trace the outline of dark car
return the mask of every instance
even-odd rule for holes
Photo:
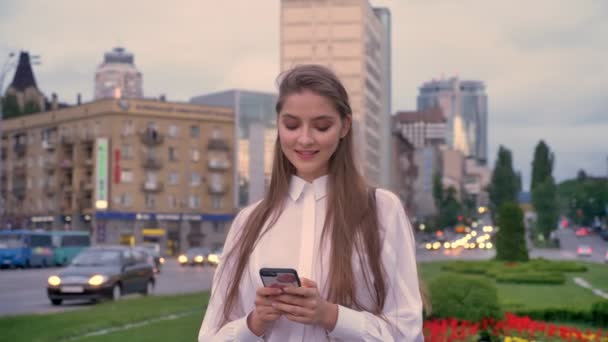
[[[144,253],[125,246],[99,246],[86,248],[75,258],[69,266],[58,273],[49,277],[47,283],[47,293],[52,305],[59,305],[65,300],[88,300],[95,301],[106,298],[116,300],[123,295],[131,293],[141,293],[145,295],[149,294],[153,291],[155,282],[153,266],[149,264]]]
[[[153,265],[155,273],[160,273],[162,265],[164,264],[165,260],[160,254],[158,249],[156,245],[150,244],[144,244],[136,247],[135,248],[147,254],[151,260],[151,264]]]
[[[193,266],[198,265],[203,265],[210,264],[208,257],[211,253],[209,248],[201,247],[195,247],[187,250],[186,253],[182,254],[178,257],[178,261],[182,266],[189,265]]]

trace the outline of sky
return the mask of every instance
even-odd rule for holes
[[[545,140],[555,154],[555,176],[558,181],[574,177],[580,168],[595,176],[606,176],[608,171],[608,19],[608,0],[522,0],[500,1],[468,0],[371,0],[371,5],[388,7],[392,16],[392,110],[414,110],[419,86],[424,82],[436,78],[456,76],[462,79],[480,80],[485,82],[489,105],[489,140],[490,166],[493,167],[498,146],[503,145],[513,152],[515,168],[523,174],[524,188],[528,188],[534,148],[540,139]],[[146,1],[8,0],[0,2],[0,63],[4,63],[10,51],[27,50],[40,57],[41,64],[34,67],[38,85],[45,94],[57,93],[62,102],[74,103],[79,92],[87,102],[92,99],[94,74],[105,53],[115,46],[123,46],[135,55],[135,65],[143,73],[144,93],[147,98],[165,94],[168,100],[186,101],[193,96],[234,88],[267,91],[276,91],[275,80],[279,70],[279,0],[204,0]],[[9,73],[4,86],[12,79]]]

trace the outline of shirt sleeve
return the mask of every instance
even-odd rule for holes
[[[343,341],[396,341],[423,342],[422,325],[422,302],[420,294],[415,254],[415,244],[412,228],[399,199],[393,194],[384,190],[378,190],[377,194],[379,219],[386,232],[383,244],[383,262],[387,275],[387,294],[382,317],[377,316],[368,312],[353,310],[343,306],[339,306],[336,327],[327,335],[334,340]]]
[[[235,305],[233,312],[231,312],[228,323],[220,327],[223,315],[224,296],[228,288],[229,280],[230,276],[235,265],[233,260],[222,260],[218,266],[214,275],[210,300],[202,323],[199,331],[198,338],[198,342],[226,342],[230,341],[241,342],[250,342],[263,341],[263,338],[257,336],[250,331],[247,324],[247,313],[245,313],[240,305]],[[238,214],[233,223],[227,236],[223,251],[225,255],[233,247],[237,236],[238,236],[247,215],[244,212],[248,209],[244,209]]]

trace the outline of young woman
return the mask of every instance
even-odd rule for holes
[[[282,77],[276,106],[278,132],[270,187],[263,200],[242,210],[235,219],[225,243],[225,257],[215,275],[211,298],[199,334],[200,341],[422,341],[422,305],[418,283],[413,232],[399,199],[389,191],[369,188],[357,169],[353,150],[352,113],[346,90],[333,72],[323,66],[303,65],[286,72]],[[303,286],[281,289],[264,287],[258,271],[263,267],[296,268]]]

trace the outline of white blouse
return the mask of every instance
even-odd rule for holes
[[[276,321],[263,338],[255,336],[247,327],[247,315],[253,310],[256,290],[263,285],[259,275],[259,269],[265,267],[295,268],[300,277],[309,278],[317,283],[320,293],[327,298],[327,271],[329,267],[329,248],[321,248],[321,235],[325,221],[327,176],[320,177],[311,183],[292,175],[288,199],[283,212],[274,226],[258,243],[252,254],[239,287],[239,299],[230,317],[230,322],[219,329],[222,316],[223,303],[234,262],[220,264],[213,283],[212,294],[198,337],[198,341],[275,341],[280,342],[323,341],[422,341],[422,305],[418,283],[413,232],[399,199],[391,192],[381,189],[376,190],[376,198],[379,221],[382,228],[382,259],[387,275],[387,296],[384,307],[384,319],[368,312],[358,311],[339,305],[337,322],[333,331],[327,332],[320,326],[306,325],[290,321],[283,317]],[[373,299],[365,289],[365,283],[356,254],[353,259],[357,298],[364,307],[372,307]],[[231,249],[248,216],[258,203],[241,210],[235,219],[226,240],[224,252]],[[223,271],[223,277],[216,276]],[[330,246],[324,241],[323,246]]]

